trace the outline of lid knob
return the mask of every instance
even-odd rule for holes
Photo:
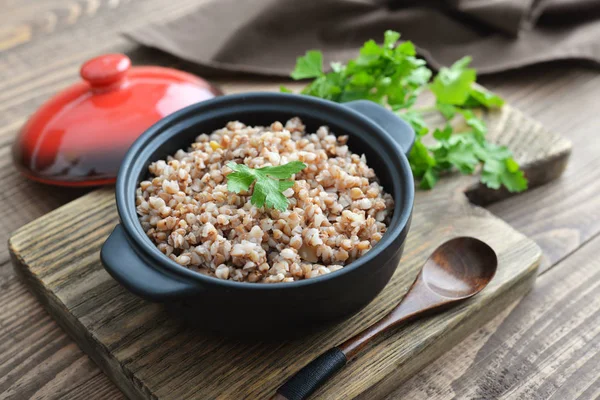
[[[80,74],[82,78],[86,81],[94,88],[105,88],[124,80],[131,65],[131,61],[125,54],[107,54],[89,60],[81,67]]]

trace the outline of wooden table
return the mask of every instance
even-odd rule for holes
[[[568,169],[560,180],[491,206],[490,210],[538,243],[545,255],[536,287],[521,303],[515,304],[396,390],[389,399],[457,398],[592,399],[600,396],[600,265],[595,249],[600,249],[600,157],[595,156],[600,153],[600,75],[596,69],[559,62],[484,78],[481,82],[501,94],[511,103],[573,141],[574,149]],[[117,33],[123,28],[173,18],[190,11],[198,4],[199,0],[3,0],[0,13],[0,165],[7,172],[0,176],[0,196],[1,240],[4,244],[12,231],[43,214],[83,194],[83,190],[54,189],[24,181],[11,165],[10,146],[17,131],[29,115],[55,92],[76,80],[79,65],[88,58],[106,51],[127,51],[135,61],[176,66],[194,71],[193,67],[154,51],[138,48]],[[13,273],[6,247],[0,248],[0,398],[52,398],[118,399],[124,396],[95,365],[53,321]],[[217,79],[226,90],[241,90],[279,83],[229,77]]]

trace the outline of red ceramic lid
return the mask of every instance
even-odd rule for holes
[[[114,182],[121,161],[132,142],[149,127],[160,119],[184,107],[223,94],[204,80],[187,73],[173,69],[152,66],[132,67],[130,59],[123,54],[108,54],[90,60],[83,65],[80,72],[83,80],[56,95],[41,107],[22,128],[13,147],[14,163],[27,177],[43,183],[65,186],[92,186]]]

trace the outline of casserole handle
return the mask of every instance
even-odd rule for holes
[[[133,250],[122,227],[118,224],[103,245],[100,254],[102,264],[108,273],[123,286],[133,293],[147,300],[159,302],[196,294],[202,289],[198,286],[183,282],[152,267]]]
[[[406,155],[411,151],[415,138],[415,133],[412,127],[405,121],[393,112],[374,102],[366,100],[358,100],[342,104],[353,110],[358,112],[374,122],[390,135],[394,141],[398,143]]]

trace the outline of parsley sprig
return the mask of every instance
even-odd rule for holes
[[[417,135],[414,146],[408,157],[415,178],[420,181],[420,188],[431,189],[443,173],[456,169],[464,174],[473,174],[481,164],[481,182],[494,190],[503,186],[513,193],[527,189],[527,181],[510,151],[505,147],[489,143],[485,137],[487,130],[486,123],[471,110],[478,108],[492,109],[500,107],[505,103],[500,97],[476,84],[476,71],[469,67],[471,57],[464,57],[449,67],[441,68],[435,78],[423,59],[417,58],[414,45],[408,41],[397,44],[401,34],[386,30],[383,44],[379,45],[373,40],[366,42],[360,50],[359,56],[346,64],[332,63],[330,72],[323,72],[323,57],[320,51],[308,51],[305,56],[298,58],[296,66],[290,77],[294,79],[314,79],[300,93],[339,102],[366,99],[390,108],[412,125]],[[447,122],[443,129],[437,129],[429,136],[431,130],[423,116],[430,111],[438,111]],[[418,97],[425,89],[429,89],[435,97],[435,104],[430,107],[420,108],[414,107]],[[452,122],[463,118],[467,128],[455,133]],[[282,92],[292,92],[282,86]],[[423,141],[426,136],[428,145]]]
[[[251,203],[259,208],[265,205],[268,207],[283,211],[287,209],[289,202],[282,192],[294,186],[294,181],[289,179],[295,174],[308,166],[300,161],[293,161],[279,166],[268,166],[254,169],[249,167],[244,164],[238,164],[234,162],[230,162],[226,165],[234,171],[227,176],[227,187],[229,191],[237,193],[244,191],[249,191],[252,184],[254,183],[253,191],[251,199]]]

